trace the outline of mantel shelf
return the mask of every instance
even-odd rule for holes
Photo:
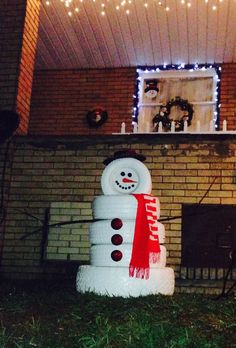
[[[169,133],[132,133],[120,134],[122,133],[103,135],[78,135],[56,136],[14,136],[13,143],[20,145],[28,144],[36,147],[47,148],[61,148],[82,149],[95,144],[121,145],[128,144],[140,144],[144,143],[149,145],[160,144],[200,143],[220,143],[225,142],[232,143],[236,142],[236,131],[220,132],[222,131],[214,131],[216,132],[196,133],[183,132]]]

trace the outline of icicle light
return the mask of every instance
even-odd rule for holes
[[[134,9],[134,5],[136,1],[142,1],[143,9],[148,10],[150,4],[154,2],[157,6],[161,8],[168,13],[168,12],[172,10],[168,0],[111,0],[51,0],[43,0],[46,5],[49,6],[54,3],[60,2],[66,7],[68,16],[72,17],[74,15],[79,15],[80,7],[86,6],[86,3],[91,2],[95,2],[99,4],[98,8],[100,8],[100,15],[104,16],[109,13],[109,8],[113,8],[121,14],[127,15],[131,14],[133,9]],[[210,6],[211,10],[217,12],[217,10],[220,10],[221,3],[226,0],[201,0],[206,6]],[[193,4],[198,0],[178,0],[179,6],[185,6],[190,12]]]

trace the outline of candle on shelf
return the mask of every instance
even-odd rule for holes
[[[171,123],[171,132],[175,132],[175,123],[173,120]]]
[[[209,128],[210,132],[214,132],[215,130],[215,125],[214,120],[211,120],[210,123],[210,130]]]
[[[186,132],[187,132],[188,124],[186,120],[184,122],[184,127],[183,131]]]
[[[163,126],[161,120],[158,125],[158,132],[161,133],[163,132]]]
[[[146,133],[150,133],[150,124],[151,123],[147,122],[146,121],[145,128]]]
[[[133,128],[133,133],[137,133],[138,131],[138,127],[137,123],[134,123]]]
[[[227,121],[225,120],[223,120],[223,132],[227,131]]]
[[[125,128],[126,127],[125,122],[122,122],[121,127],[121,132],[122,134],[126,133]]]
[[[198,120],[196,124],[196,132],[200,132],[201,126],[200,125],[200,121]]]

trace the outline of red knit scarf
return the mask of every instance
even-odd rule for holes
[[[138,203],[134,235],[132,253],[129,268],[129,273],[130,277],[144,278],[149,279],[150,262],[155,263],[158,261],[160,254],[160,247],[158,235],[157,220],[156,202],[156,198],[146,194],[132,194],[137,199]]]

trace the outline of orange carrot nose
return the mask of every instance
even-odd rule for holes
[[[123,180],[123,183],[136,183],[136,181],[126,178],[123,178],[122,182]]]

